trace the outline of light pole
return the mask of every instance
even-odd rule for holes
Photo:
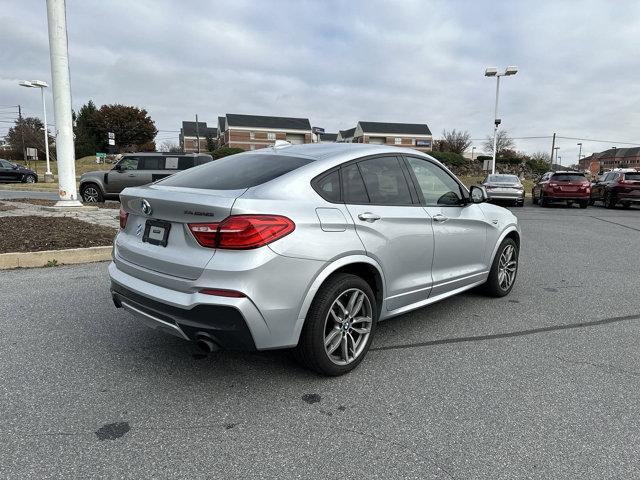
[[[497,139],[497,131],[501,121],[498,117],[498,103],[499,95],[500,77],[514,75],[518,72],[517,66],[508,66],[503,73],[498,73],[497,69],[492,67],[485,70],[485,76],[490,77],[496,77],[497,81],[496,86],[496,91],[494,115],[494,132],[493,145],[492,168],[491,173],[495,175]]]
[[[49,183],[53,181],[53,175],[50,169],[49,144],[48,139],[48,130],[47,123],[46,104],[44,94],[44,89],[49,87],[46,82],[38,80],[34,80],[32,81],[23,81],[18,84],[23,87],[32,88],[39,88],[41,91],[41,95],[43,107],[44,128],[45,146],[46,163],[45,182]]]
[[[55,207],[83,207],[78,198],[77,187],[75,175],[75,162],[70,78],[65,4],[65,0],[46,0],[47,12],[53,98],[56,129],[56,144],[58,172],[58,192],[60,200],[56,203]]]
[[[582,142],[578,142],[577,144],[579,147],[578,162],[578,166],[581,159]]]
[[[554,147],[555,153],[555,162],[554,162],[552,157],[552,168],[555,172],[555,167],[553,167],[554,163],[557,165],[558,159],[558,150],[560,149],[559,145],[558,147]]]
[[[471,159],[473,162],[474,158],[474,153],[476,148],[474,145],[472,148],[472,157]]]

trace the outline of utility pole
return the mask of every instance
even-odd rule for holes
[[[81,207],[78,197],[75,174],[75,161],[71,99],[70,75],[69,66],[65,0],[46,0],[47,14],[54,108],[54,112],[56,128],[56,142],[59,186],[58,191],[60,200],[56,203],[56,207]]]
[[[198,116],[196,113],[195,117],[196,121],[196,128],[197,146],[197,153],[200,153],[200,142],[199,129]]]
[[[20,130],[21,142],[22,146],[23,160],[26,165],[27,162],[26,149],[24,139],[24,128],[23,121],[21,113],[21,105],[18,105],[19,120]],[[31,167],[30,163],[29,161],[28,166]]]
[[[556,134],[554,131],[552,139],[552,143],[550,159],[550,166],[552,169],[553,162],[555,146]]]
[[[579,147],[578,159],[578,163],[577,163],[580,168],[580,163],[579,163],[581,159],[582,142],[577,143],[577,144]]]

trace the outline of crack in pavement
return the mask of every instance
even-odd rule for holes
[[[580,366],[590,366],[608,373],[616,373],[624,375],[628,375],[636,377],[640,377],[640,372],[631,371],[627,370],[608,364],[600,363],[602,364],[578,360],[574,360],[566,358],[556,355],[553,356],[562,362]]]
[[[371,348],[370,351],[378,351],[416,348],[447,344],[471,342],[492,340],[496,339],[511,338],[549,332],[576,329],[634,320],[640,320],[640,315],[636,314],[634,315],[612,317],[593,321],[568,324],[564,324],[519,331],[476,336],[448,338],[423,342],[384,346]]]
[[[637,228],[626,225],[609,220],[594,216],[588,216],[591,218],[604,222],[622,227],[631,230],[640,232],[640,228]]]

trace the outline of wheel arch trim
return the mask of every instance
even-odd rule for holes
[[[518,251],[519,253],[521,242],[521,232],[515,224],[512,224],[505,228],[499,237],[494,246],[489,265],[489,269],[492,266],[499,247],[506,237],[513,232],[517,233],[518,239]]]
[[[294,335],[295,341],[297,344],[304,323],[312,302],[323,283],[334,273],[341,268],[354,264],[362,263],[367,264],[375,268],[381,279],[382,288],[381,296],[384,300],[385,280],[381,266],[373,259],[365,255],[361,254],[359,255],[351,255],[340,258],[326,265],[316,277],[307,290],[305,297],[302,303],[294,329]]]

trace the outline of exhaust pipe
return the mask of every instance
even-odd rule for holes
[[[219,350],[219,348],[216,344],[211,338],[206,335],[202,334],[198,334],[196,337],[196,344],[200,350],[207,354]]]

